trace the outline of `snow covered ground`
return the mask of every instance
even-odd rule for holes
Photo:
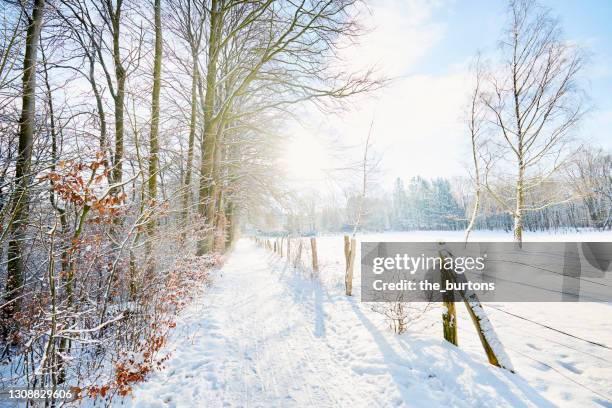
[[[348,298],[343,294],[343,270],[342,237],[328,236],[318,238],[321,269],[319,279],[311,279],[309,270],[294,269],[287,261],[244,240],[239,243],[223,268],[215,274],[213,286],[203,291],[201,298],[184,312],[167,348],[172,353],[165,369],[152,375],[148,381],[139,385],[128,399],[115,402],[135,407],[271,407],[380,407],[393,406],[422,407],[577,406],[612,407],[612,305],[585,303],[508,303],[488,305],[487,311],[517,371],[513,374],[488,365],[464,306],[459,307],[459,349],[447,343],[441,337],[440,309],[436,306],[411,322],[408,332],[399,336],[390,331],[383,316],[371,310],[370,305],[359,302],[359,275],[355,281],[356,296]],[[422,232],[366,235],[363,240],[461,240],[461,233]],[[560,240],[612,240],[612,234],[587,233],[554,237]],[[473,240],[506,240],[498,233],[477,233]],[[526,239],[550,240],[550,235],[533,234]]]

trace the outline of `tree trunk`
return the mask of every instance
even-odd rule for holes
[[[226,248],[226,235],[227,219],[223,211],[217,213],[216,227],[215,236],[215,244],[214,246],[216,251],[220,253],[224,253]]]
[[[228,200],[227,204],[226,215],[227,213],[228,232],[227,237],[226,246],[232,247],[236,238],[237,232],[237,221],[236,223],[237,218],[236,209],[234,203],[230,200]]]
[[[109,149],[107,133],[107,126],[103,100],[95,78],[95,59],[88,51],[87,54],[89,61],[89,80],[96,102],[96,106],[98,114],[100,129],[99,147],[104,157],[104,163],[105,167],[108,167],[109,161],[108,159]]]
[[[154,8],[155,18],[155,48],[153,82],[150,137],[149,167],[148,190],[148,201],[151,208],[155,207],[157,199],[157,174],[159,170],[159,141],[158,143],[159,129],[160,95],[161,81],[162,38],[161,17],[161,9],[160,0],[155,0]],[[147,270],[147,275],[152,275],[155,269],[155,263],[153,259],[153,241],[156,234],[157,224],[156,218],[152,211],[147,222],[147,235],[145,247],[146,258],[148,263]]]
[[[49,72],[43,47],[41,47],[42,61],[43,62],[44,82],[47,98],[48,111],[51,139],[51,154],[52,162],[50,168],[52,172],[56,172],[56,165],[59,161],[58,142],[58,134],[55,119],[55,112],[51,87],[49,80]],[[67,234],[69,229],[69,224],[65,209],[58,206],[56,193],[54,190],[55,181],[50,180],[51,187],[49,194],[49,199],[52,207],[58,212],[59,216],[62,234]],[[68,261],[69,258],[67,245],[62,244],[61,264],[63,272],[68,271],[69,266]]]
[[[480,205],[480,198],[481,192],[480,187],[477,187],[475,194],[475,201],[473,210],[470,219],[470,221],[466,229],[465,234],[465,242],[467,243],[469,239],[470,234],[474,227],[475,223],[478,213]]]
[[[192,46],[192,58],[193,62],[192,73],[191,96],[191,103],[190,122],[188,146],[186,169],[184,181],[184,188],[182,206],[183,230],[181,237],[181,241],[183,244],[186,240],[186,229],[188,225],[189,215],[189,207],[191,203],[192,193],[191,187],[195,138],[197,123],[197,86],[199,79],[199,73],[197,57],[197,52]]]
[[[15,190],[12,199],[12,221],[9,225],[9,233],[6,290],[5,301],[11,303],[4,308],[4,318],[12,318],[20,306],[19,297],[22,287],[25,270],[24,249],[28,219],[29,184],[35,120],[35,102],[36,80],[37,54],[45,4],[45,0],[35,0],[32,13],[27,30],[23,74],[23,90],[18,149],[18,155],[15,167]]]
[[[522,246],[523,230],[523,222],[524,196],[524,166],[522,160],[520,160],[519,165],[519,169],[516,187],[516,207],[515,211],[513,215],[514,220],[514,224],[513,233],[515,242]]]
[[[214,225],[215,199],[214,194],[215,190],[213,177],[214,165],[214,153],[216,149],[217,125],[214,114],[217,82],[217,65],[221,38],[222,18],[218,0],[212,0],[210,15],[210,28],[208,58],[206,78],[206,90],[203,107],[204,111],[204,137],[202,143],[202,148],[200,173],[198,213],[210,226]],[[214,240],[214,228],[199,238],[196,255],[200,256],[213,250]]]
[[[126,73],[122,62],[120,48],[120,29],[122,0],[118,0],[115,10],[111,17],[112,22],[113,52],[113,61],[117,84],[117,89],[114,101],[115,123],[115,149],[113,162],[112,183],[118,183],[122,181],[122,162],[124,154],[124,105],[125,93]],[[112,193],[118,193],[118,190]]]

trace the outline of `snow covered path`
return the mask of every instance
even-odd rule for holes
[[[381,323],[383,319],[353,298],[329,294],[303,272],[293,269],[285,260],[241,240],[222,269],[215,274],[213,286],[204,291],[201,299],[182,314],[167,349],[171,354],[165,369],[152,375],[148,381],[136,387],[132,396],[116,403],[137,407],[323,407],[451,406],[455,407],[550,406],[537,392],[518,376],[473,360],[468,354],[438,339],[394,335]]]

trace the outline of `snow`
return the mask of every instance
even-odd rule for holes
[[[355,297],[344,297],[342,236],[327,236],[318,238],[320,268],[319,279],[311,279],[310,272],[290,266],[287,261],[245,240],[240,241],[223,268],[215,273],[213,286],[202,290],[202,296],[182,313],[167,347],[171,355],[164,370],[157,372],[134,389],[133,395],[117,403],[130,407],[253,406],[293,407],[297,406],[320,407],[342,406],[361,407],[422,407],[611,406],[612,391],[612,351],[505,314],[504,310],[559,329],[580,337],[612,346],[611,305],[583,303],[528,304],[524,303],[485,305],[485,309],[518,374],[489,365],[465,309],[458,307],[459,349],[444,341],[441,335],[441,308],[435,307],[423,312],[421,317],[410,322],[408,333],[397,335],[390,330],[387,322],[367,304],[359,302],[359,272],[355,273]],[[428,232],[416,234],[365,235],[361,240],[452,240],[455,233]],[[500,234],[476,232],[472,239],[500,240]],[[610,240],[612,236],[589,233],[579,235],[581,239]],[[544,240],[550,237],[532,236]],[[575,238],[565,235],[562,240]]]
[[[612,320],[612,304],[583,302],[553,303],[506,302],[500,303],[484,304],[484,308],[495,330],[517,373],[555,405],[569,407],[612,407]],[[324,284],[331,289],[343,279],[343,263],[341,254],[342,248],[341,236],[324,236],[317,240],[323,258],[321,262],[331,273],[324,277]],[[463,241],[464,231],[415,231],[368,234],[359,236],[361,241]],[[457,308],[459,347],[479,362],[487,360],[467,310],[460,303]],[[607,241],[612,241],[612,233],[588,230],[553,232],[526,232],[524,241]],[[410,324],[406,337],[416,335],[434,337],[441,336],[441,305],[438,305]],[[512,241],[512,234],[500,231],[473,231],[470,241]],[[356,281],[353,286],[359,296],[360,285],[359,280],[360,274],[355,273]],[[541,326],[542,324],[581,338],[577,339]],[[533,323],[509,315],[502,310],[537,322]],[[583,340],[590,340],[607,346],[607,348],[588,343]]]

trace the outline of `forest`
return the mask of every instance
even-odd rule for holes
[[[425,179],[419,175],[410,178],[406,187],[402,178],[397,177],[391,189],[377,187],[364,201],[360,228],[366,231],[416,231],[429,230],[452,231],[465,230],[469,224],[474,205],[472,182],[468,179],[455,178],[452,182],[445,178]],[[564,189],[564,198],[527,213],[524,218],[526,231],[578,231],[582,229],[608,230],[612,228],[611,195],[609,191],[612,160],[610,155],[597,151],[593,153],[580,153],[568,169],[555,183],[551,182],[542,189],[533,192],[534,202],[559,189]],[[349,187],[345,203],[324,202],[318,205],[313,197],[306,196],[296,199],[297,203],[284,216],[284,223],[274,219],[270,223],[255,217],[255,224],[262,233],[276,235],[290,233],[301,235],[315,235],[319,233],[349,232],[354,229],[361,199],[359,193]],[[483,201],[474,225],[474,229],[496,231],[512,231],[514,224],[512,216],[493,198],[483,194]]]
[[[273,199],[272,182],[277,176],[272,160],[282,121],[295,103],[308,102],[331,105],[344,98],[380,86],[369,72],[348,72],[335,62],[334,47],[360,33],[351,16],[357,1],[257,1],[191,0],[153,1],[96,0],[2,1],[0,53],[0,200],[3,298],[2,303],[2,359],[10,362],[3,382],[58,387],[67,382],[88,396],[124,394],[159,362],[154,355],[163,344],[166,331],[174,325],[172,317],[187,301],[193,280],[201,280],[236,236],[239,216],[250,206],[260,206]]]

